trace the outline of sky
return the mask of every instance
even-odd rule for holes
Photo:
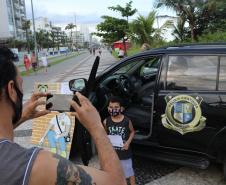
[[[98,23],[105,21],[101,17],[102,15],[106,15],[119,18],[122,18],[120,13],[108,9],[107,7],[121,5],[119,6],[125,7],[129,0],[33,0],[34,17],[36,18],[41,17],[45,18],[46,17],[51,21],[53,26],[60,26],[63,30],[69,22],[75,24],[75,13],[76,15],[76,22],[78,26],[77,30],[79,31],[81,25],[86,25],[89,29],[90,33],[92,32],[96,32],[96,27]],[[137,18],[139,14],[146,16],[152,11],[155,10],[157,11],[157,15],[166,15],[175,16],[175,12],[165,9],[167,8],[156,9],[154,8],[155,0],[133,0],[132,6],[133,10],[135,8],[139,11],[128,19],[131,21]],[[26,7],[27,19],[32,19],[31,0],[25,0]],[[159,20],[160,26],[163,21]],[[154,26],[157,27],[157,21]],[[165,37],[168,38],[168,36]]]

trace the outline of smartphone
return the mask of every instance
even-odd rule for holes
[[[75,101],[77,100],[77,96],[75,95],[58,94],[49,94],[47,95],[46,106],[46,110],[62,112],[75,112],[74,108],[71,106],[70,102],[71,100],[75,100]]]

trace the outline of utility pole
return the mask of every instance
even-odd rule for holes
[[[77,35],[77,31],[76,18],[76,13],[74,12],[75,19],[76,33],[76,47],[79,54],[78,45]]]
[[[32,0],[31,1],[32,13],[33,23],[34,35],[35,49],[35,54],[36,52],[35,56],[37,57],[37,61],[38,61],[38,57],[37,44],[36,37],[35,26],[34,17],[33,4]],[[39,66],[39,62],[37,62],[38,64],[38,68]]]

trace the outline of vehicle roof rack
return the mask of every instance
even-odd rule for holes
[[[226,42],[213,42],[209,43],[194,43],[180,44],[176,44],[168,45],[152,49],[155,50],[166,49],[171,48],[175,48],[173,47],[177,48],[175,47],[179,48],[191,46],[200,46],[200,45],[204,46],[219,45],[226,45]]]

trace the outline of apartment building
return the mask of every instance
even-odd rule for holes
[[[4,43],[8,39],[11,37],[13,37],[17,40],[22,40],[22,41],[26,39],[25,33],[22,29],[22,25],[23,21],[26,21],[26,15],[25,0],[0,0],[0,43]]]
[[[40,30],[44,30],[48,32],[50,32],[52,29],[52,25],[51,20],[50,22],[48,18],[43,18],[39,20],[35,20],[35,28],[36,32],[39,32]],[[30,29],[33,33],[33,22],[32,21],[30,25]]]

